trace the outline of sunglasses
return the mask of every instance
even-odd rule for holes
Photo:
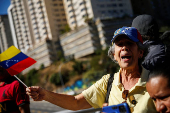
[[[125,103],[126,102],[129,92],[129,90],[124,90],[122,93],[122,98],[125,99]]]
[[[122,93],[122,98],[126,100],[123,102],[123,103],[127,101],[128,93],[129,95],[129,90],[124,90]],[[131,102],[131,103],[135,105],[137,103],[134,97],[135,96],[130,96],[129,98]]]

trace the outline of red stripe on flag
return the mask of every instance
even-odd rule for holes
[[[14,75],[15,75],[19,73],[33,64],[37,62],[33,59],[29,57],[19,62],[7,69],[8,73],[13,76]]]

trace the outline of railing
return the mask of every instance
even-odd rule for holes
[[[75,111],[72,112],[72,111],[68,113],[97,113],[95,112],[100,113],[101,113],[102,109],[103,108],[99,108],[93,109],[95,108],[91,108],[87,109]]]
[[[76,111],[72,111],[68,110],[69,111],[65,111],[55,112],[58,113],[101,113],[102,109],[103,108],[99,108],[93,109],[95,108],[90,108],[88,109],[80,110]]]

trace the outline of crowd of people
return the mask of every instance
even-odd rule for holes
[[[10,100],[14,102],[17,109],[26,113],[30,113],[29,106],[29,100],[28,95],[35,101],[40,101],[44,100],[61,107],[66,109],[73,110],[78,110],[90,108],[101,108],[105,106],[115,105],[126,102],[129,106],[132,113],[147,113],[166,112],[170,112],[170,76],[169,71],[170,67],[168,63],[169,63],[170,50],[169,46],[165,44],[160,38],[159,28],[157,23],[155,19],[150,15],[140,15],[133,19],[131,27],[122,27],[116,30],[112,39],[110,47],[108,51],[108,55],[114,63],[117,63],[120,67],[119,71],[113,74],[112,79],[110,74],[106,74],[99,80],[87,89],[81,93],[75,96],[56,93],[47,90],[39,86],[33,86],[26,88],[26,92],[20,85],[16,80],[8,83],[3,75],[9,75],[7,78],[11,77],[1,66],[0,87],[8,86],[10,89],[0,88],[5,91],[1,91],[1,97],[5,98],[6,97],[7,99],[0,99],[3,100],[8,100],[9,96],[5,96],[8,94],[13,96]],[[107,102],[105,101],[108,87],[108,80],[112,80]],[[165,32],[164,36],[167,35]],[[9,103],[9,101],[5,103]]]

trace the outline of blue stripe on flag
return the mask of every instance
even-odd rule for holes
[[[29,57],[21,52],[20,53],[10,59],[6,60],[2,62],[0,62],[0,64],[3,68],[7,69],[13,65]]]

